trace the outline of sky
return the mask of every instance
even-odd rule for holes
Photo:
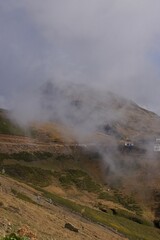
[[[33,90],[37,89],[45,82],[55,80],[59,83],[65,82],[86,84],[103,91],[112,91],[124,97],[132,100],[144,107],[160,114],[160,97],[159,93],[160,85],[160,16],[159,12],[160,6],[160,0],[69,0],[0,0],[0,107],[9,108],[13,108],[23,100],[34,115],[34,109],[32,106]]]

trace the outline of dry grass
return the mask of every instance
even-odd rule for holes
[[[32,188],[20,183],[16,182],[16,181],[6,177],[0,177],[0,181],[3,186],[3,191],[0,191],[0,198],[3,204],[0,208],[1,215],[0,216],[0,234],[3,235],[6,231],[6,230],[11,232],[16,231],[21,227],[27,225],[37,236],[38,240],[48,240],[52,239],[64,240],[68,239],[73,240],[95,240],[99,239],[104,240],[120,240],[124,239],[124,238],[103,227],[85,220],[79,216],[72,213],[62,207],[49,204],[45,199],[41,198],[40,204],[36,205],[18,198],[11,194],[11,187],[16,189],[24,193],[29,197],[35,200],[36,199],[36,195],[40,193]],[[75,233],[68,230],[64,228],[65,222],[69,222],[75,226],[79,229],[79,233]],[[4,227],[1,226],[4,221]]]

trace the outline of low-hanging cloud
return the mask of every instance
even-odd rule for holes
[[[117,1],[119,0],[81,0],[60,0],[33,0],[14,0],[10,1],[1,1],[0,5],[1,19],[0,28],[1,34],[0,41],[1,55],[0,59],[1,73],[1,90],[0,94],[9,102],[17,104],[16,97],[20,91],[27,96],[27,89],[39,88],[43,82],[49,79],[55,79],[60,82],[86,83],[100,89],[104,89],[116,92],[123,96],[128,97],[140,104],[155,111],[160,112],[158,105],[159,99],[159,88],[160,84],[159,79],[160,73],[159,71],[160,51],[158,42],[160,37],[159,22],[160,18],[159,13],[160,2],[157,0],[152,1],[148,0],[135,1],[127,0]]]
[[[160,30],[159,26],[160,18],[159,10],[160,6],[160,0],[53,0],[9,0],[0,2],[0,81],[1,85],[0,92],[0,107],[5,107],[13,110],[13,116],[20,123],[24,125],[37,120],[44,121],[52,120],[60,122],[73,130],[77,141],[82,142],[84,137],[95,131],[105,124],[110,124],[117,120],[125,122],[125,109],[116,110],[112,109],[112,95],[105,94],[109,91],[114,92],[160,114],[159,100],[160,76],[159,64],[160,60]],[[115,156],[117,149],[109,153],[100,148],[98,150],[103,157],[104,169],[121,176],[128,171],[128,176],[136,161],[125,165],[124,169],[118,154]]]

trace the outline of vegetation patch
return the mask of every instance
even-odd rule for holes
[[[75,185],[78,189],[83,190],[85,190],[89,192],[94,192],[96,193],[100,191],[101,189],[100,185],[94,182],[90,176],[88,174],[81,170],[75,169],[69,169],[62,173],[60,177],[59,178],[60,183],[64,186],[67,187],[72,186],[70,185]]]
[[[5,153],[0,153],[0,160],[11,159],[19,160],[23,160],[28,162],[40,160],[43,160],[53,157],[53,154],[49,152],[39,152],[41,151],[33,152],[29,152],[23,151],[21,152],[9,154]]]
[[[25,237],[18,236],[17,234],[13,233],[9,234],[9,235],[2,238],[0,238],[0,240],[30,240],[30,238],[23,236]]]
[[[115,202],[115,197],[109,193],[104,191],[102,193],[101,191],[98,197],[99,199],[103,199],[109,201]]]
[[[33,200],[23,193],[19,192],[16,190],[12,188],[11,191],[16,197],[22,200],[28,202],[36,204],[35,203]]]
[[[123,194],[118,191],[115,191],[114,194],[111,194],[105,191],[104,191],[100,193],[98,197],[99,199],[103,199],[105,200],[114,202],[120,204],[127,209],[131,211],[133,211],[138,215],[142,215],[143,212],[141,208],[136,202],[133,197],[134,196],[127,196]]]
[[[30,240],[32,239],[37,240],[36,234],[35,234],[30,230],[28,226],[24,226],[19,229],[18,230],[15,234],[15,232],[8,234],[4,237],[0,238],[0,240]]]
[[[73,161],[73,155],[69,154],[58,154],[56,157],[56,159],[57,161],[70,160],[72,159]]]
[[[154,224],[152,222],[148,221],[142,217],[139,216],[129,212],[125,210],[119,209],[111,209],[114,213],[115,215],[127,218],[128,219],[138,223],[141,224],[149,226],[152,226],[153,228]]]
[[[138,215],[142,215],[143,212],[141,208],[136,202],[133,196],[127,196],[117,191],[116,190],[114,194],[115,198],[115,200],[118,204],[119,203],[127,209],[133,211]]]
[[[18,164],[13,164],[15,165],[4,165],[6,174],[12,177],[27,183],[30,183],[43,187],[50,185],[52,183],[52,179],[53,175],[51,171],[49,170],[45,170],[40,168],[23,166]]]
[[[112,211],[106,212],[104,212],[88,207],[78,204],[68,199],[66,199],[62,197],[60,197],[55,194],[48,192],[43,189],[36,187],[34,187],[38,190],[42,192],[44,197],[52,199],[52,203],[58,204],[64,207],[66,207],[72,211],[82,215],[83,217],[96,223],[108,226],[123,234],[131,240],[151,240],[160,239],[160,231],[151,226],[149,226],[143,222],[139,224],[137,221],[133,221],[133,219],[126,218],[125,214],[123,214],[117,213],[115,216]]]
[[[126,210],[121,209],[117,208],[109,208],[105,205],[101,203],[99,203],[94,206],[103,212],[108,213],[112,213],[114,215],[126,218],[133,221],[138,223],[141,224],[149,226],[154,226],[154,224],[152,222],[148,221],[142,217],[139,216]]]

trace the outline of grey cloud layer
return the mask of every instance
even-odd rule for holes
[[[54,78],[59,81],[85,82],[99,88],[113,91],[130,98],[145,106],[160,113],[159,100],[159,90],[160,84],[159,77],[160,49],[159,45],[160,33],[159,25],[160,19],[159,13],[160,5],[159,0],[86,0],[20,0],[0,1],[0,47],[1,51],[0,62],[0,73],[1,85],[0,94],[1,98],[16,104],[19,99],[19,95],[16,101],[19,90],[22,91],[21,95],[27,96],[26,92],[40,85],[43,81]]]

